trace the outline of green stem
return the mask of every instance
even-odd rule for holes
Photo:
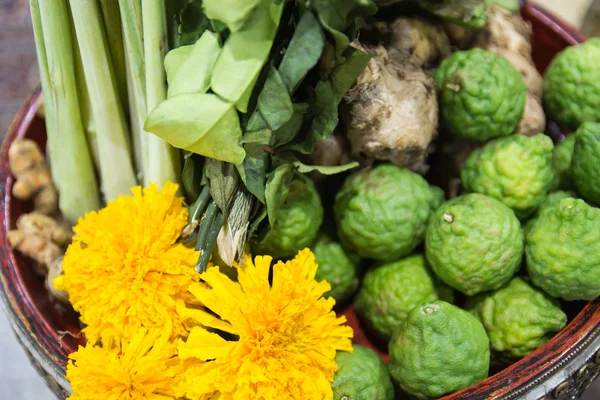
[[[136,185],[136,179],[131,157],[129,138],[129,134],[122,105],[117,91],[101,13],[97,2],[86,0],[70,0],[74,24],[81,52],[87,86],[89,93],[95,122],[97,129],[97,139],[102,180],[101,185],[103,193],[107,201],[114,200],[120,195],[130,194],[130,188]]]
[[[98,190],[93,165],[83,127],[75,78],[75,62],[73,52],[73,42],[67,4],[65,0],[42,1],[31,0],[31,9],[43,91],[46,106],[47,124],[46,128],[50,152],[50,160],[54,181],[59,193],[59,206],[65,217],[73,223],[87,212],[98,209],[100,205]]]
[[[166,79],[163,62],[167,49],[166,19],[165,5],[163,0],[142,0],[142,18],[146,84],[146,109],[149,114],[158,104],[166,99]],[[158,137],[150,134],[147,137],[147,168],[144,172],[145,183],[156,182],[161,185],[167,181],[180,182],[181,164],[181,156],[180,152]]]
[[[138,175],[142,175],[140,181],[144,182],[144,173],[148,168],[144,155],[147,154],[147,138],[149,134],[142,129],[147,115],[146,108],[146,90],[144,57],[141,0],[119,0],[125,52],[129,101],[133,149],[136,168]]]
[[[118,0],[100,0],[100,4],[111,57],[115,79],[121,102],[121,104],[126,105],[128,101],[127,88],[127,78],[123,39],[120,14]]]
[[[215,212],[211,219],[210,223],[205,225],[209,228],[205,230],[201,230],[198,237],[196,249],[202,252],[201,253],[196,266],[196,271],[200,273],[205,271],[216,243],[218,235],[224,223],[224,214],[213,202],[211,206],[215,205]],[[205,235],[200,235],[203,231]],[[208,210],[207,215],[208,217]]]
[[[81,52],[76,37],[74,25],[71,18],[71,29],[73,41],[73,45],[75,62],[76,78],[82,121],[86,135],[87,141],[95,168],[98,174],[101,172],[97,142],[97,134],[94,121],[89,93],[86,86],[83,64],[81,57]]]
[[[207,205],[211,198],[210,195],[210,189],[208,185],[205,185],[202,190],[199,196],[190,208],[188,220],[188,223],[198,222],[202,214],[206,209]]]

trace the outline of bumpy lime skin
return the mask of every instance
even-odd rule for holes
[[[479,382],[487,377],[490,363],[489,341],[483,325],[470,313],[457,307],[442,301],[416,306],[402,325],[395,333],[389,345],[389,369],[393,379],[398,382],[401,388],[418,399],[437,398],[462,389]]]
[[[287,197],[284,204],[277,213],[275,225],[265,240],[261,243],[254,244],[252,253],[262,255],[270,255],[276,258],[282,258],[293,257],[298,251],[310,246],[316,237],[323,221],[324,213],[320,197],[313,182],[308,179],[295,179],[292,183]]]
[[[407,316],[410,310],[416,306],[425,302],[432,302],[438,300],[435,278],[427,266],[424,257],[420,255],[414,255],[399,261],[377,267],[368,271],[365,276],[360,290],[355,301],[355,308],[370,329],[383,338],[389,340],[394,332],[401,324]]]
[[[443,199],[440,190],[429,186],[425,179],[412,171],[387,164],[382,164],[373,168],[360,171],[348,177],[336,196],[334,209],[339,237],[346,248],[358,254],[360,257],[384,261],[395,261],[410,254],[422,241],[430,215]]]
[[[567,198],[560,201],[554,210],[545,213],[538,218],[526,236],[526,259],[528,272],[534,285],[540,288],[553,297],[562,298],[568,301],[577,300],[591,300],[600,295],[600,209],[590,206],[582,199]]]
[[[585,121],[600,121],[600,68],[600,39],[594,38],[578,46],[568,47],[555,57],[546,71],[544,79],[544,107],[549,117],[565,127],[576,129]]]
[[[357,345],[353,345],[354,353],[338,352],[336,356],[336,362],[338,365],[338,370],[335,374],[332,386],[334,400],[394,400],[394,388],[387,367],[381,358],[372,350],[358,345]]]
[[[315,278],[318,281],[327,281],[331,286],[331,290],[323,295],[326,297],[332,296],[338,303],[346,300],[355,293],[359,285],[359,277],[360,271],[359,264],[348,255],[340,243],[333,240],[325,234],[320,234],[315,244],[311,247],[318,267]]]
[[[473,193],[455,198],[443,204],[433,215],[426,234],[425,245],[426,256],[429,264],[437,276],[447,284],[467,295],[471,296],[481,292],[497,289],[509,280],[520,266],[524,245],[524,235],[519,222],[512,210],[497,200],[488,196]]]
[[[470,155],[465,163],[461,172],[462,185],[466,192],[480,193],[496,198],[512,209],[519,218],[523,219],[530,215],[545,198],[551,186],[553,177],[552,164],[552,154],[554,146],[552,141],[547,135],[539,134],[534,136],[514,135],[489,142],[481,148],[476,150]]]
[[[576,139],[573,156],[572,170],[576,187],[582,198],[591,203],[600,206],[600,123],[586,122],[577,131],[575,139]]]
[[[470,140],[482,142],[493,138],[510,135],[522,118],[524,111],[526,95],[526,88],[521,75],[504,57],[499,56],[492,52],[476,48],[466,51],[458,51],[442,62],[435,74],[435,79],[440,95],[440,106],[445,127],[453,134]]]
[[[526,235],[530,231],[533,226],[535,222],[541,215],[545,213],[553,210],[557,206],[560,201],[564,199],[569,197],[576,198],[578,197],[575,192],[571,191],[564,191],[560,190],[548,194],[548,195],[536,210],[534,214],[526,223],[523,228]]]
[[[555,190],[559,189],[566,190],[570,190],[575,189],[574,180],[571,166],[575,143],[575,135],[569,135],[561,142],[555,146],[553,153],[552,167],[554,175],[550,190]]]
[[[485,328],[491,343],[491,349],[505,357],[514,359],[524,357],[539,348],[566,325],[567,317],[557,304],[557,302],[541,291],[532,287],[520,278],[514,278],[505,286],[495,291],[484,294],[470,311],[478,315]]]

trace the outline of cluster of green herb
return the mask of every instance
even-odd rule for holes
[[[330,175],[354,167],[355,163],[336,168],[304,165],[300,160],[302,155],[311,154],[317,140],[330,136],[338,123],[338,105],[372,57],[350,45],[365,18],[378,10],[372,0],[339,0],[293,1],[237,0],[194,0],[183,9],[178,36],[178,47],[166,55],[165,66],[169,88],[167,98],[148,115],[145,128],[174,146],[187,150],[183,172],[183,184],[191,201],[190,224],[199,227],[196,238],[197,248],[203,252],[197,268],[204,269],[219,234],[219,254],[228,263],[242,255],[247,237],[264,238],[274,222],[274,215],[285,199],[294,174],[317,170]]]

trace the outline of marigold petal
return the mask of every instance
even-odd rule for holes
[[[204,328],[198,327],[193,328],[188,337],[186,342],[180,341],[178,347],[178,353],[180,358],[185,360],[193,357],[205,361],[214,359],[226,355],[231,349],[235,347],[235,342],[231,342],[227,341],[217,334],[206,331]]]

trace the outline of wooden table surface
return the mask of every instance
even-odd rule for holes
[[[28,0],[0,0],[0,139],[2,138],[14,115],[25,98],[37,84],[39,80],[33,36],[29,14]],[[30,366],[24,354],[15,341],[4,315],[0,313],[0,399],[23,400],[51,400],[53,397]],[[575,0],[571,1],[557,0],[537,0],[541,3],[567,18],[572,18],[572,23],[578,25],[585,11],[572,9],[576,7],[585,7],[591,0]],[[600,382],[597,382],[594,388],[587,393],[582,400],[600,400]]]

